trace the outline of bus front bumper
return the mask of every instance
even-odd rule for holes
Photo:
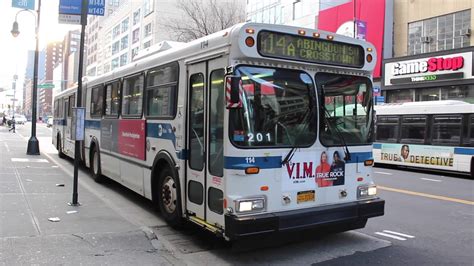
[[[363,221],[369,218],[384,215],[384,209],[385,201],[379,198],[367,200],[328,206],[324,206],[304,209],[273,213],[258,214],[239,217],[232,215],[225,215],[225,235],[230,239],[237,239],[262,234],[295,230],[309,229],[327,226],[333,226],[337,227],[337,225],[355,223],[359,221]]]

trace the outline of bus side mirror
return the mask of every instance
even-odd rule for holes
[[[229,109],[238,108],[242,108],[242,88],[241,79],[240,77],[232,76],[227,76],[226,79],[226,108]]]

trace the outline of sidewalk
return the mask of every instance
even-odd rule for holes
[[[175,263],[168,258],[165,250],[161,250],[151,230],[130,223],[96,196],[83,187],[79,186],[80,192],[79,202],[85,202],[79,207],[73,207],[66,204],[72,200],[72,178],[45,156],[26,156],[27,141],[17,134],[8,132],[8,128],[1,126],[0,131],[0,265],[47,264],[105,264],[128,265],[132,264],[157,265],[167,265]],[[57,217],[60,221],[54,222],[47,219]]]

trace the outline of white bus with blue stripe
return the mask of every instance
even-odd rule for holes
[[[149,199],[159,206],[163,218],[171,225],[178,226],[186,219],[230,240],[277,232],[332,226],[345,230],[364,227],[368,218],[384,215],[384,201],[377,196],[377,190],[372,178],[372,146],[373,130],[372,73],[376,59],[374,47],[370,43],[325,32],[288,26],[245,23],[168,50],[143,56],[138,60],[86,83],[83,98],[86,108],[85,139],[83,143],[83,158],[85,165],[91,168],[94,179],[99,182],[107,176]],[[64,110],[55,113],[57,122],[53,131],[55,144],[63,155],[73,156],[74,151],[61,144],[67,136],[60,125],[67,122]],[[68,91],[59,95],[54,101],[65,101]]]
[[[434,101],[399,103],[385,104],[376,106],[377,115],[376,138],[374,145],[374,159],[377,164],[397,165],[405,167],[454,172],[474,176],[474,104],[455,100],[446,100],[442,101]]]

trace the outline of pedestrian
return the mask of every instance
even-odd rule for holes
[[[2,125],[5,125],[6,123],[6,116],[4,115],[3,114]]]

